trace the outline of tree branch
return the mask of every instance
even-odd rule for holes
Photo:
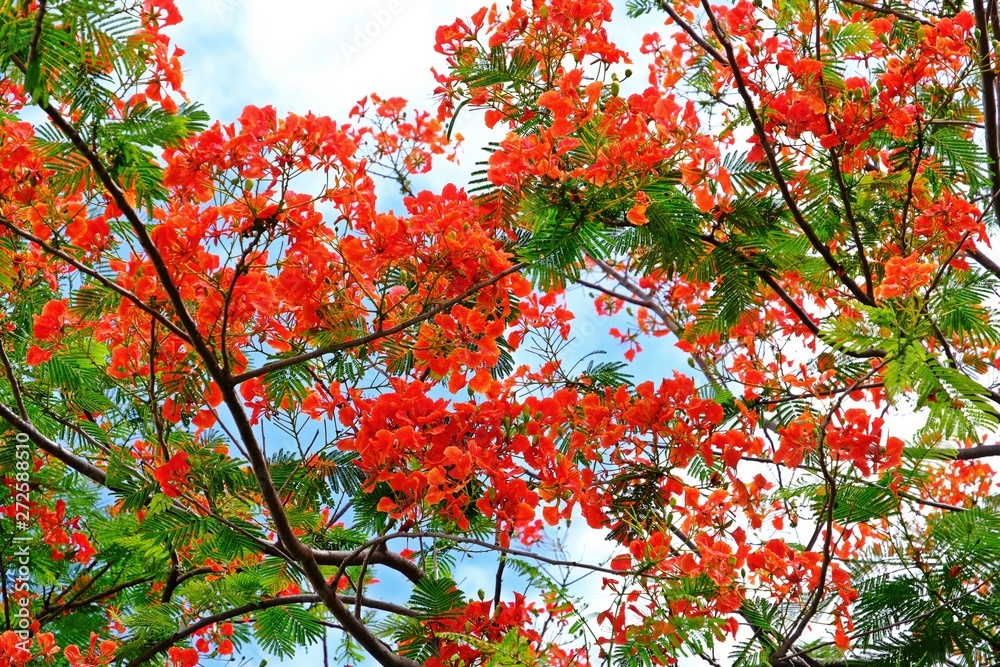
[[[694,28],[678,14],[669,0],[659,0],[658,5],[662,10],[666,12],[677,25],[697,44],[718,63],[727,66],[728,62],[724,56],[713,46],[706,41]]]
[[[978,249],[965,249],[966,255],[972,258],[984,268],[996,277],[1000,279],[1000,265],[988,256]]]
[[[989,579],[971,590],[967,590],[962,594],[950,600],[946,601],[923,613],[898,621],[892,622],[866,631],[849,634],[849,638],[854,641],[867,636],[877,634],[921,620],[935,614],[944,608],[978,591],[980,586],[987,584]],[[835,645],[836,641],[826,641],[813,644],[800,650],[791,652],[784,656],[783,661],[787,662],[796,658],[807,657],[809,653],[827,647]]]
[[[956,460],[966,461],[992,457],[1000,456],[1000,445],[983,445],[967,448],[963,448],[957,449],[956,453],[952,458]]]
[[[67,466],[91,480],[107,488],[107,478],[104,472],[89,462],[63,448],[45,436],[35,428],[33,424],[21,417],[4,404],[0,404],[0,417],[20,432],[25,434],[31,442],[43,451],[66,464]]]
[[[311,550],[304,546],[298,538],[288,518],[269,472],[269,467],[230,375],[224,371],[186,307],[177,285],[173,281],[170,270],[148,232],[144,223],[126,198],[124,191],[96,154],[72,125],[52,104],[38,105],[47,113],[53,122],[88,162],[115,203],[129,222],[141,246],[146,253],[176,314],[202,363],[219,388],[225,403],[235,423],[276,533],[284,547],[299,560],[310,583],[335,615],[339,614],[337,607],[343,607],[326,583],[326,577],[312,558]],[[385,649],[363,624],[352,625],[338,618],[352,633],[357,641],[369,651],[385,667],[411,663]]]
[[[429,576],[418,565],[396,553],[385,549],[374,551],[368,561],[371,565],[384,565],[402,574],[413,583],[417,583]],[[312,554],[318,564],[330,566],[353,565],[360,565],[364,560],[364,556],[356,554],[352,551],[335,551],[313,550]]]
[[[1000,138],[998,138],[998,124],[996,80],[996,74],[991,53],[992,48],[988,23],[983,0],[973,0],[974,13],[977,36],[977,48],[981,80],[983,115],[986,148],[990,161],[989,169],[991,178],[991,203],[995,203],[996,199],[1000,194]]]
[[[270,372],[299,364],[335,352],[364,346],[388,336],[393,335],[432,318],[460,303],[483,289],[496,283],[508,276],[521,271],[529,265],[525,262],[520,262],[501,272],[472,286],[459,295],[441,303],[416,316],[387,329],[381,330],[356,339],[330,344],[296,356],[273,361],[258,368],[233,376],[232,383],[237,385],[250,379],[262,376]]]
[[[708,0],[702,0],[702,4],[708,16],[716,37],[723,46],[731,72],[769,166],[784,201],[795,223],[807,238],[811,246],[817,251],[834,273],[837,278],[858,301],[866,305],[874,305],[872,298],[861,289],[847,273],[828,247],[816,234],[797,205],[778,162],[776,152],[769,139],[752,97],[748,89],[731,42],[720,25]]]
[[[84,592],[85,589],[78,592],[78,594],[65,603],[53,607],[37,618],[36,620],[41,627],[50,622],[57,616],[66,610],[82,607],[112,596],[123,590],[139,585],[153,581],[155,577],[140,577],[116,585],[106,590],[84,599],[77,599],[80,593]]]
[[[671,333],[680,340],[683,329],[680,324],[651,294],[638,286],[626,275],[618,271],[605,261],[594,257],[589,258],[610,277],[635,295],[635,299],[625,299],[631,302],[648,308],[657,315]],[[695,353],[692,357],[700,370],[711,383],[719,389],[726,389],[726,383],[719,370],[700,354]],[[604,291],[599,285],[593,285],[597,290]],[[591,284],[577,280],[586,286]],[[614,292],[605,292],[612,296]]]
[[[903,20],[916,23],[930,27],[934,25],[931,21],[888,7],[880,7],[862,0],[841,0],[845,3],[865,8],[873,12],[894,16]]]
[[[132,303],[138,308],[146,313],[169,329],[174,334],[190,345],[191,341],[186,333],[159,311],[153,308],[144,302],[136,295],[127,289],[115,283],[70,255],[50,244],[7,219],[0,217],[0,224],[19,236],[38,245],[48,254],[59,258],[108,289],[118,294]]]
[[[853,209],[850,192],[843,177],[839,158],[836,147],[831,147],[828,151],[831,167],[831,171],[837,186],[844,208],[844,214],[849,224],[865,281],[865,286],[868,296],[875,300],[875,293],[872,278],[872,274]],[[824,23],[820,0],[814,0],[815,14],[815,57],[818,62],[823,62],[822,41],[822,31]],[[828,90],[821,71],[816,74],[824,105],[824,120],[828,134],[832,134],[835,129],[830,117]]]
[[[826,486],[825,510],[826,514],[824,542],[819,574],[819,580],[809,605],[798,619],[791,630],[769,657],[770,664],[775,665],[779,664],[805,630],[808,624],[818,611],[823,598],[830,564],[833,558],[832,547],[833,541],[834,513],[838,488],[838,481],[828,468],[824,449],[827,430],[830,426],[835,415],[851,391],[840,394],[818,428],[817,447],[821,472]],[[864,376],[854,382],[854,388],[863,384],[885,366],[886,361],[873,368]],[[806,549],[811,550],[812,540]]]
[[[46,12],[47,0],[38,0],[38,3],[32,35],[30,40],[29,47],[25,69],[26,74],[38,60],[38,45],[43,27],[44,23],[44,17]]]
[[[30,421],[23,399],[19,381],[4,348],[0,339],[0,362],[2,364],[16,404],[19,416],[25,421]]]

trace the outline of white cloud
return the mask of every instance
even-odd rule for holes
[[[436,27],[475,10],[475,5],[457,0],[378,0],[361,4],[317,0],[177,0],[186,22],[176,33],[178,42],[192,53],[186,61],[189,88],[194,97],[216,105],[273,104],[286,111],[312,111],[343,119],[356,101],[375,90],[383,95],[400,95],[421,103],[428,102],[434,86],[430,68],[442,64],[433,48]]]

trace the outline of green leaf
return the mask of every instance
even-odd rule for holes
[[[837,487],[836,499],[833,510],[833,519],[840,524],[867,522],[877,518],[884,518],[897,511],[900,506],[900,500],[890,490],[880,486],[855,485]]]
[[[41,60],[36,57],[28,64],[25,76],[24,89],[29,92],[34,100],[38,103],[41,90]]]
[[[429,617],[436,617],[453,613],[464,606],[466,597],[453,580],[449,578],[436,579],[428,577],[421,580],[415,585],[409,601],[409,607]]]
[[[304,647],[320,642],[325,634],[324,626],[307,610],[299,606],[287,605],[289,606],[277,606],[254,613],[254,626],[256,639],[263,649],[280,657],[292,657]]]

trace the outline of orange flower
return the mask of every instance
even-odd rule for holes
[[[638,226],[645,225],[648,221],[646,211],[650,204],[649,196],[640,191],[636,195],[634,204],[627,214],[628,221],[634,225]]]
[[[918,261],[916,253],[906,257],[894,257],[886,262],[884,279],[877,291],[879,298],[908,297],[921,287],[930,284],[938,267],[933,264]]]
[[[67,646],[64,653],[71,667],[98,667],[109,664],[112,660],[117,646],[115,642],[110,640],[101,641],[98,646],[98,634],[91,632],[89,651],[85,656],[76,645]]]
[[[26,363],[30,366],[34,366],[52,359],[53,354],[51,350],[43,349],[36,345],[31,345],[28,350],[26,356]]]

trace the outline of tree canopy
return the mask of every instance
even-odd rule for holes
[[[0,666],[209,665],[260,648],[283,657],[322,642],[329,665],[374,661],[386,667],[732,665],[781,667],[1000,664],[1000,510],[990,458],[1000,455],[1000,268],[989,247],[1000,189],[998,2],[966,0],[684,0],[538,0],[482,9],[437,29],[436,109],[373,92],[342,119],[248,106],[234,123],[217,122],[183,93],[182,52],[163,31],[182,20],[172,0],[3,0],[0,14]],[[428,191],[419,183],[436,162],[455,157],[457,120],[498,133],[466,180]],[[622,349],[603,357],[575,337],[567,295],[582,291],[614,322]],[[640,348],[665,335],[691,362],[687,375],[657,366]],[[606,563],[566,552],[557,537],[570,529],[614,547]],[[470,554],[493,554],[495,590],[462,589]],[[642,44],[613,44],[607,23],[625,11],[649,24]],[[601,581],[602,601],[587,601],[573,584],[584,574]],[[375,195],[388,182],[402,193],[396,207]]]

